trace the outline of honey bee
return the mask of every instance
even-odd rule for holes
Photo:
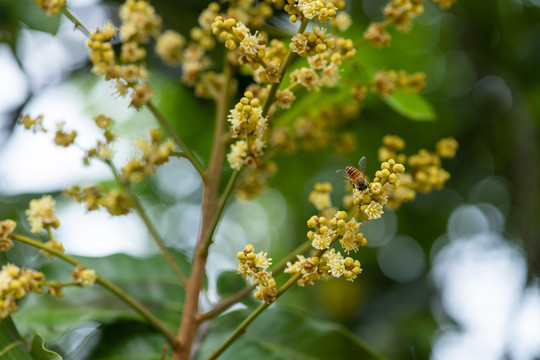
[[[358,169],[352,166],[347,166],[344,171],[341,169],[336,171],[337,175],[349,181],[352,186],[358,190],[363,191],[368,188],[368,180],[364,173],[366,168],[367,162],[366,157],[364,156],[358,161]]]

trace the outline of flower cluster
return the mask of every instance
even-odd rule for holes
[[[115,80],[118,93],[123,96],[129,93],[132,101],[130,105],[138,109],[152,98],[153,93],[147,81],[148,72],[143,62],[147,55],[143,44],[149,41],[149,37],[158,37],[162,19],[156,15],[153,7],[146,0],[127,0],[120,8],[120,16],[122,23],[119,30],[109,21],[101,28],[90,34],[87,44],[90,49],[90,59],[93,65],[92,71],[97,74],[103,76],[108,80]],[[121,44],[120,63],[115,58],[115,53],[111,42],[116,35],[118,31],[120,35]]]
[[[87,187],[82,189],[78,186],[73,186],[65,191],[66,195],[73,196],[77,202],[82,203],[83,201],[86,205],[87,210],[91,211],[96,210],[101,206],[105,208],[111,215],[124,215],[129,213],[132,202],[128,195],[118,189],[111,189],[105,192],[96,187]]]
[[[39,199],[34,199],[30,201],[29,208],[25,211],[28,221],[31,226],[31,233],[41,233],[44,229],[49,227],[58,228],[60,222],[55,213],[55,201],[51,195],[46,195]]]
[[[284,8],[286,12],[290,14],[290,19],[293,23],[304,17],[311,20],[316,20],[322,23],[326,23],[331,20],[336,16],[338,8],[335,3],[337,1],[327,0],[299,0],[296,2],[290,2]],[[344,7],[340,0],[341,9]]]
[[[333,146],[336,153],[343,154],[355,151],[357,146],[356,135],[352,132],[343,130],[348,120],[357,115],[360,109],[359,105],[357,101],[351,101],[351,102],[317,110],[312,113],[307,113],[294,121],[294,123],[278,123],[273,129],[270,136],[270,144],[275,148],[286,153],[293,153],[300,149],[307,151],[314,151],[323,149],[329,146]]]
[[[121,179],[126,182],[141,183],[145,177],[155,173],[157,166],[167,163],[172,153],[175,146],[173,141],[170,139],[164,140],[161,132],[157,129],[153,129],[149,131],[150,137],[150,141],[142,138],[137,139],[136,144],[142,153],[140,156],[134,157],[128,161],[126,165],[122,168]]]
[[[391,0],[383,9],[385,20],[381,22],[372,22],[364,33],[364,39],[369,42],[378,47],[383,47],[390,46],[391,36],[386,30],[391,24],[399,31],[405,33],[409,32],[412,26],[412,20],[424,12],[423,0]],[[456,0],[433,0],[440,3],[441,7],[446,8],[450,7]]]
[[[323,183],[316,183],[314,186],[314,190],[310,193],[309,198],[310,203],[312,203],[317,210],[321,212],[332,207],[330,195],[332,188],[331,184],[328,182]]]
[[[55,15],[59,13],[64,5],[66,1],[67,0],[36,0],[37,5],[49,15]]]
[[[0,251],[7,251],[13,244],[12,240],[8,237],[12,233],[16,226],[16,222],[8,219],[9,220],[0,221]]]
[[[79,266],[77,267],[71,271],[72,278],[74,283],[80,284],[81,287],[94,285],[94,284],[98,277],[96,272],[92,269],[86,269]]]
[[[401,90],[406,93],[419,93],[425,88],[426,75],[423,73],[419,73],[407,74],[405,71],[401,70],[397,72],[392,70],[393,71],[380,71],[375,74],[372,81],[371,86],[372,91],[382,97],[390,95],[396,91]]]
[[[314,26],[311,32],[305,32],[294,36],[291,40],[290,49],[294,52],[304,57],[308,58],[309,67],[304,67],[297,69],[290,74],[292,87],[298,86],[302,86],[310,90],[318,90],[320,86],[331,87],[336,86],[339,80],[339,66],[347,60],[353,59],[356,54],[356,50],[352,40],[333,36],[326,33],[326,29],[318,26]]]
[[[12,264],[7,264],[2,266],[0,273],[0,319],[7,317],[9,314],[17,311],[17,305],[16,301],[19,300],[31,292],[41,293],[42,291],[41,285],[45,280],[43,273],[29,269],[20,268]]]
[[[410,170],[406,172],[399,173],[395,170],[397,179],[387,177],[387,181],[391,183],[394,179],[401,185],[396,189],[389,189],[385,188],[388,198],[388,205],[393,208],[399,207],[402,203],[414,200],[417,191],[425,193],[432,191],[434,189],[441,189],[450,178],[450,174],[442,168],[441,161],[442,158],[451,158],[455,156],[458,145],[457,141],[452,138],[446,138],[442,139],[435,145],[436,151],[432,152],[425,149],[421,149],[414,155],[408,157],[403,153],[399,153],[405,148],[405,143],[403,139],[393,135],[388,135],[383,138],[383,145],[379,150],[379,159],[383,164],[388,163],[388,171],[393,170],[395,166],[390,164],[391,158],[395,158],[402,162],[407,162]],[[381,169],[379,175],[387,175],[387,172]]]
[[[86,154],[83,158],[83,163],[88,166],[91,158],[96,158],[103,161],[109,161],[112,157],[113,152],[112,149],[112,144],[116,137],[115,136],[111,129],[112,119],[105,115],[101,114],[94,117],[94,122],[103,132],[104,141],[100,140],[97,141],[96,146],[87,150]]]
[[[263,300],[267,303],[272,303],[276,298],[277,294],[276,283],[272,276],[272,273],[267,271],[272,259],[268,258],[267,253],[262,252],[255,254],[253,245],[249,244],[245,246],[244,250],[237,253],[237,258],[239,262],[236,266],[240,274],[245,277],[247,282],[251,284],[257,284],[257,290],[254,295],[256,299]]]
[[[246,91],[241,99],[230,112],[227,120],[231,123],[230,130],[233,138],[240,139],[231,145],[231,150],[227,157],[229,163],[232,169],[236,170],[240,170],[244,165],[259,164],[259,159],[263,153],[263,148],[266,146],[264,138],[266,127],[266,118],[261,115],[263,111],[260,100],[254,96],[252,92]]]
[[[31,130],[35,133],[39,131],[43,132],[47,132],[47,131],[43,126],[43,116],[41,115],[35,118],[33,118],[29,115],[28,114],[24,115],[20,114],[18,121],[19,124],[23,125],[26,130]]]

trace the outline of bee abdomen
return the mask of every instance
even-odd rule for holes
[[[352,166],[347,166],[345,169],[345,170],[349,175],[351,178],[355,180],[361,176],[361,174],[359,170]]]

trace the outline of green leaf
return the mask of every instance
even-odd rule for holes
[[[39,335],[35,334],[32,340],[31,345],[31,355],[34,360],[62,360],[62,357],[58,354],[45,348],[45,340]]]
[[[430,103],[426,101],[422,95],[412,93],[408,94],[399,91],[386,97],[382,98],[392,109],[411,120],[418,121],[434,121],[436,117],[435,111]]]
[[[33,360],[26,347],[26,342],[22,339],[10,317],[0,320],[0,359],[5,360]]]
[[[334,323],[312,317],[303,311],[280,307],[275,307],[265,311],[250,325],[245,333],[238,339],[221,355],[220,359],[284,359],[315,360],[319,359],[350,360],[353,353],[355,359],[370,360],[385,359],[380,355],[376,353],[345,328]],[[206,358],[210,352],[220,346],[234,329],[249,315],[250,311],[239,311],[219,317],[214,327],[203,344],[202,348],[196,359],[201,360]]]
[[[113,324],[100,327],[99,332],[100,340],[92,351],[86,355],[85,359],[98,360],[160,360],[163,347],[165,344],[169,349],[170,355],[170,347],[162,336],[158,334],[148,325],[133,321],[120,321]]]
[[[69,331],[76,329],[86,323],[91,322],[102,324],[111,324],[120,320],[138,321],[146,324],[146,320],[130,307],[98,284],[84,288],[72,287],[64,289],[65,293],[64,297],[59,299],[43,294],[31,294],[21,302],[19,311],[13,316],[23,335],[38,332],[49,342],[57,340]],[[145,258],[138,258],[123,254],[117,254],[99,258],[90,258],[76,257],[79,261],[93,269],[140,302],[173,331],[176,331],[181,315],[183,289],[176,277],[162,257],[157,255]],[[48,280],[70,281],[69,271],[74,267],[57,259],[46,263],[40,270],[44,272]],[[173,254],[181,268],[187,271],[188,263],[182,254]]]

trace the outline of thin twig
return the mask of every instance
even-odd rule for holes
[[[75,28],[80,30],[84,35],[88,37],[90,36],[90,32],[89,31],[73,14],[64,6],[61,11],[72,21],[75,26]]]
[[[213,308],[205,313],[200,314],[197,320],[201,322],[210,319],[220,314],[231,306],[240,301],[252,292],[256,287],[256,285],[251,285],[224,299]],[[309,249],[311,248],[311,240],[308,240],[292,251],[280,261],[280,262],[270,269],[274,277],[280,274],[288,264],[286,263],[295,261],[297,255],[305,253]]]
[[[170,344],[175,347],[177,342],[173,334],[168,330],[166,326],[151,313],[140,303],[117,286],[98,274],[96,281],[97,282],[131,307],[141,315],[160,332],[162,333]],[[12,233],[10,236],[12,239],[29,245],[38,248],[56,256],[61,259],[73,265],[86,269],[90,268],[72,257],[46,245],[41,242],[23,235]]]
[[[176,261],[165,245],[163,240],[139,201],[137,196],[131,187],[129,183],[122,181],[115,166],[110,160],[106,160],[105,162],[109,167],[113,173],[116,181],[121,188],[129,197],[134,208],[145,224],[152,237],[158,246],[164,258],[177,276],[184,287],[187,281],[187,277],[178,265]]]
[[[291,64],[294,57],[294,53],[289,49],[283,62],[282,66],[280,70],[280,78],[278,82],[272,84],[269,91],[268,95],[263,108],[263,116],[267,115],[271,106],[274,102],[276,93],[279,88],[284,77],[285,73]],[[303,18],[297,33],[300,34],[304,32],[309,22],[309,19]]]
[[[156,119],[165,130],[168,134],[182,150],[185,156],[192,164],[200,175],[203,181],[206,182],[207,178],[204,168],[201,163],[191,150],[189,149],[164,116],[157,108],[153,103],[149,101],[145,104],[152,113]]]

